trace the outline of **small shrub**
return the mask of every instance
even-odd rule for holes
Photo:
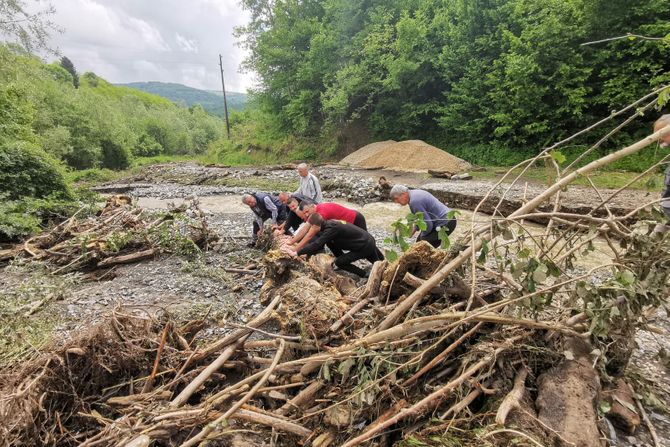
[[[132,152],[137,156],[148,157],[159,155],[163,152],[163,147],[151,136],[145,133],[140,136],[138,143]]]
[[[0,196],[0,242],[14,241],[32,234],[40,230],[42,226],[51,223],[59,222],[71,215],[82,206],[82,202],[64,199],[52,196],[40,199],[24,197],[19,200],[6,200],[6,196]]]

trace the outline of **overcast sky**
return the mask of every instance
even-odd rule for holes
[[[113,83],[144,81],[175,82],[202,89],[215,90],[221,88],[220,74],[218,66],[218,54],[222,53],[227,91],[243,92],[253,85],[253,75],[239,73],[239,66],[245,55],[244,50],[235,45],[235,39],[232,34],[233,28],[246,22],[248,16],[239,6],[236,0],[60,0],[52,2],[57,11],[53,21],[63,28],[64,33],[52,35],[52,47],[58,47],[61,54],[71,59],[79,73],[91,71]]]

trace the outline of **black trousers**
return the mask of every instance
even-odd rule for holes
[[[301,218],[294,213],[289,211],[288,216],[286,220],[286,224],[284,228],[284,234],[290,234],[293,232],[297,231],[300,226],[303,222]]]
[[[345,253],[340,249],[329,244],[328,247],[336,257],[334,264],[339,268],[362,277],[368,276],[364,270],[351,263],[360,259],[365,259],[372,263],[385,259],[383,255],[374,242],[370,242],[364,249],[357,251],[350,251]]]
[[[367,231],[367,227],[365,218],[360,212],[356,211],[356,215],[355,219],[353,223],[356,226],[366,231]]]
[[[424,240],[431,244],[434,248],[438,248],[441,244],[441,241],[439,240],[437,228],[432,231],[424,236],[419,235],[416,240],[418,242]],[[451,219],[447,221],[446,225],[442,225],[447,227],[447,235],[452,233],[456,227],[456,219]]]

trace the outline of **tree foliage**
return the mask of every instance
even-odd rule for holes
[[[586,46],[582,43],[630,33],[663,38],[670,35],[670,3],[660,0],[404,0],[245,0],[242,5],[250,11],[251,22],[236,31],[251,52],[244,65],[258,73],[260,85],[256,95],[279,116],[286,131],[302,135],[316,135],[329,127],[340,127],[353,121],[364,121],[378,139],[422,138],[446,147],[482,144],[521,148],[535,148],[570,134],[596,118],[600,118],[670,80],[670,36],[663,41],[631,40],[625,39]],[[641,129],[632,127],[631,134]]]
[[[62,168],[56,160],[30,143],[14,141],[10,142],[0,142],[0,197],[4,200],[15,200],[27,197],[42,199],[54,195],[60,198],[71,198],[71,193],[68,185],[64,177]]]
[[[66,70],[72,77],[72,82],[74,87],[77,88],[79,87],[79,77],[75,67],[71,60],[64,55],[60,60],[60,64],[62,68]]]
[[[21,0],[0,0],[0,35],[7,36],[24,49],[29,52],[34,52],[40,50],[45,50],[48,52],[54,52],[48,45],[48,40],[51,32],[60,32],[61,28],[56,25],[50,18],[55,12],[54,8],[50,3],[43,7],[39,5],[40,8],[36,11],[31,10],[28,6],[28,2]]]
[[[84,73],[78,81],[74,64],[64,57],[57,63],[45,64],[36,57],[17,52],[6,46],[0,46],[0,141],[26,143],[35,145],[73,169],[86,169],[96,167],[123,169],[129,166],[133,156],[160,155],[193,155],[205,153],[212,142],[220,137],[224,128],[223,121],[206,113],[201,107],[186,108],[154,95],[126,87],[114,86],[92,73]]]

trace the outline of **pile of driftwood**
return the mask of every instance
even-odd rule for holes
[[[647,326],[643,316],[667,303],[670,268],[670,233],[655,232],[654,212],[631,228],[630,217],[610,214],[605,218],[561,212],[560,193],[572,180],[656,142],[668,129],[580,168],[558,166],[550,148],[520,167],[539,162],[555,167],[557,182],[510,215],[495,214],[492,220],[478,225],[474,216],[464,240],[453,242],[448,252],[417,243],[394,263],[376,262],[364,287],[333,271],[329,258],[296,259],[282,249],[283,239],[275,238],[265,260],[266,280],[259,297],[266,309],[244,324],[230,324],[230,331],[220,339],[197,344],[194,337],[203,322],[177,327],[174,323],[119,315],[93,335],[74,340],[5,375],[0,393],[0,436],[7,445],[33,445],[36,439],[51,445],[120,446],[180,445],[313,446],[470,445],[601,446],[617,435],[612,424],[633,432],[643,421],[656,441],[653,427],[629,385],[621,379],[630,356],[635,328]],[[612,262],[579,263],[595,247],[605,247]],[[550,223],[539,231],[523,224],[524,220],[541,213]],[[536,213],[537,206],[551,199],[554,212]],[[613,194],[602,191],[602,202],[593,208],[606,207]]]
[[[131,263],[154,257],[157,253],[177,251],[191,253],[201,248],[205,248],[217,237],[208,228],[206,220],[196,202],[176,208],[160,216],[150,215],[143,208],[133,207],[129,196],[121,195],[113,195],[107,201],[105,207],[93,216],[81,219],[78,212],[54,228],[31,238],[11,249],[0,251],[0,262],[9,260],[22,256],[46,262],[52,268],[52,273],[62,273],[74,271],[104,269],[117,265]]]

